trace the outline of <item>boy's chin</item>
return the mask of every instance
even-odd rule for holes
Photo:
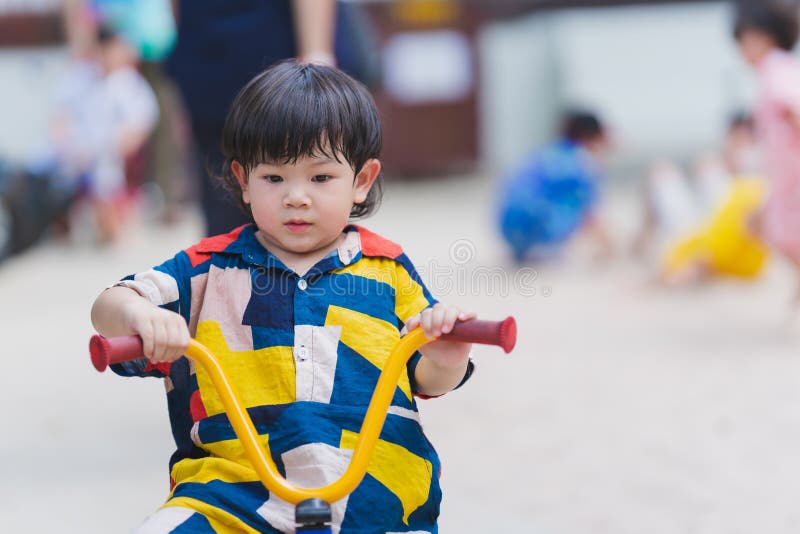
[[[330,246],[333,246],[333,241],[329,242],[327,240],[307,239],[300,237],[283,241],[284,249],[295,254],[312,254]]]

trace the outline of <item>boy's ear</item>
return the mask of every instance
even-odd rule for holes
[[[250,200],[248,188],[248,177],[243,166],[235,160],[231,162],[231,169],[238,182],[242,192],[243,201],[247,204],[249,204]]]
[[[366,200],[369,192],[381,170],[381,162],[374,158],[367,160],[358,173],[355,178],[354,185],[354,196],[353,203],[360,204]]]

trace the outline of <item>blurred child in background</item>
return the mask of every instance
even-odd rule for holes
[[[111,29],[100,24],[95,14],[82,3],[65,4],[65,17],[71,57],[56,85],[51,105],[49,130],[38,145],[32,149],[22,164],[4,165],[0,177],[0,199],[10,226],[10,236],[0,240],[0,257],[21,251],[34,243],[55,223],[69,229],[67,214],[79,198],[87,198],[95,220],[94,233],[98,243],[114,242],[125,214],[129,198],[126,186],[126,166],[142,149],[158,118],[158,107],[152,90],[136,70],[137,57],[131,46]]]
[[[126,162],[137,155],[157,123],[159,112],[155,95],[152,89],[136,69],[137,55],[132,46],[110,28],[100,26],[97,33],[100,64],[103,72],[103,79],[89,96],[93,109],[93,116],[89,126],[94,158],[88,174],[88,185],[97,225],[98,237],[101,242],[110,242],[115,240],[123,223],[126,204]]]
[[[584,111],[571,111],[564,114],[560,139],[529,156],[507,179],[502,193],[499,217],[500,230],[517,261],[523,261],[529,256],[562,245],[582,227],[593,234],[604,254],[610,254],[612,247],[610,237],[595,212],[603,170],[604,156],[610,146],[604,125],[594,114]]]
[[[748,114],[738,113],[729,122],[724,142],[719,152],[703,155],[695,165],[695,171],[691,178],[684,175],[679,166],[670,160],[660,161],[653,165],[645,183],[643,223],[634,242],[634,253],[646,255],[653,250],[658,250],[660,277],[667,281],[697,281],[711,274],[741,274],[745,253],[756,238],[747,231],[748,218],[760,205],[763,194],[761,179],[759,149],[752,119]],[[748,277],[757,274],[762,261],[754,261],[747,270]]]
[[[753,227],[785,257],[792,262],[800,278],[800,62],[790,53],[798,39],[798,8],[765,0],[738,2],[734,30],[734,35],[744,59],[755,68],[760,84],[760,92],[755,110],[757,132],[763,149],[765,172],[769,182],[769,191],[765,206],[753,219]],[[800,301],[800,290],[796,297]]]

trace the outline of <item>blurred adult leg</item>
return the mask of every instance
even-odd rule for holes
[[[220,151],[222,124],[211,124],[195,123],[193,127],[193,135],[198,162],[197,168],[199,192],[205,227],[205,235],[210,236],[226,233],[243,224],[250,222],[250,218],[244,213],[230,193],[222,187],[221,182],[214,178],[222,171],[223,157]]]

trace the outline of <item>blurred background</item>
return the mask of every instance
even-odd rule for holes
[[[444,462],[441,531],[446,532],[616,533],[792,533],[800,531],[800,357],[800,313],[793,256],[762,238],[756,221],[769,194],[770,165],[759,110],[763,80],[744,58],[733,1],[339,1],[335,60],[371,88],[383,118],[384,206],[364,225],[402,244],[435,295],[492,319],[514,314],[522,332],[513,355],[476,347],[478,370],[468,386],[444,398],[420,403],[426,430]],[[98,292],[116,279],[159,263],[226,222],[209,220],[209,199],[222,199],[201,177],[215,162],[215,130],[229,103],[201,80],[221,77],[225,57],[259,57],[257,38],[246,42],[247,53],[196,37],[201,26],[190,2],[0,0],[0,330],[5,347],[2,398],[6,417],[0,509],[7,530],[15,532],[127,532],[161,504],[168,491],[167,463],[172,447],[161,383],[96,374],[88,361],[89,309]],[[198,8],[212,29],[231,13]],[[292,2],[238,2],[230,6],[266,5],[290,13]],[[302,55],[292,47],[274,54]]]

